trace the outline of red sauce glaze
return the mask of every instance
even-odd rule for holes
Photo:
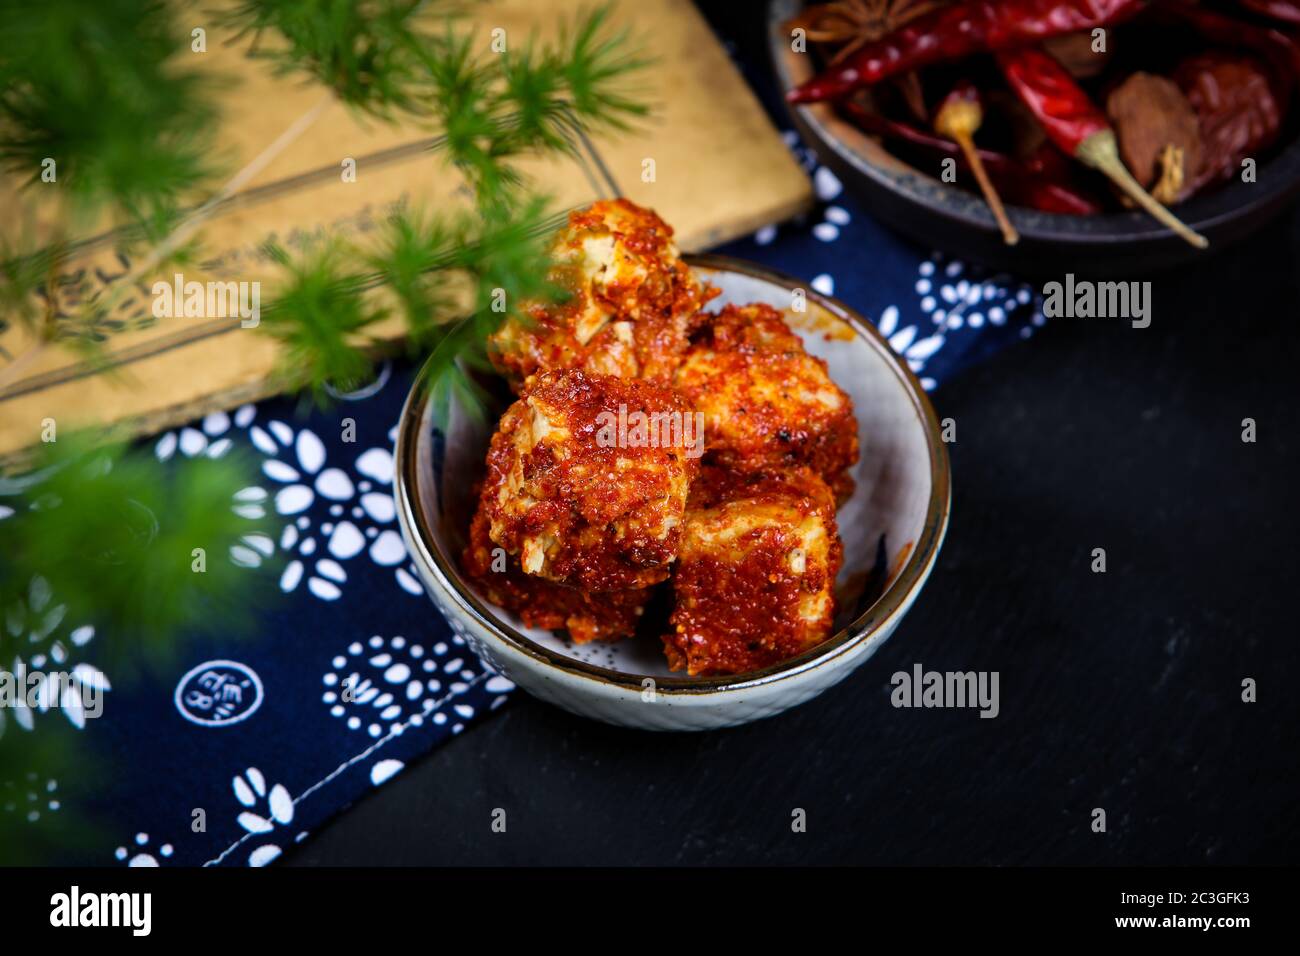
[[[650,594],[648,589],[607,592],[588,592],[524,574],[514,558],[497,559],[498,547],[489,539],[487,515],[480,506],[470,525],[469,542],[462,559],[462,565],[466,573],[493,603],[516,612],[527,626],[553,630],[566,629],[576,643],[585,643],[596,640],[613,641],[633,634]]]
[[[532,325],[509,320],[491,340],[489,353],[495,366],[518,388],[528,376],[543,370],[569,368],[667,383],[685,351],[699,308],[718,291],[697,281],[672,244],[673,229],[652,211],[623,199],[599,202],[570,214],[568,228],[560,234],[551,252],[558,263],[549,278],[568,293],[567,302],[550,306],[534,305],[526,310]],[[592,312],[606,317],[592,337],[583,342],[579,322]],[[608,251],[612,259],[594,272],[590,245],[601,253]]]
[[[836,526],[834,497],[829,487],[811,470],[749,473],[706,467],[694,489],[673,585],[675,601],[669,632],[663,639],[666,657],[672,670],[686,670],[691,676],[739,674],[776,664],[826,639],[834,625],[833,584],[844,557]],[[791,560],[796,552],[802,555],[802,561]]]
[[[848,472],[860,455],[852,400],[830,379],[825,361],[808,354],[780,313],[766,305],[727,306],[714,316],[699,310],[717,291],[695,279],[671,242],[672,230],[654,213],[618,199],[575,212],[553,247],[558,264],[550,278],[572,294],[562,306],[529,308],[531,323],[508,320],[489,343],[493,362],[521,396],[499,421],[462,563],[467,575],[493,602],[517,612],[528,626],[567,630],[576,642],[619,639],[636,631],[654,586],[672,577],[673,609],[663,644],[669,667],[694,675],[743,674],[779,663],[825,640],[834,626],[834,583],[844,559],[834,511],[854,487]],[[632,414],[684,419],[702,412],[705,448],[692,445],[679,426],[674,444],[657,426],[637,433]],[[613,427],[622,416],[628,431]]]
[[[690,487],[688,510],[709,509],[723,503],[740,499],[775,500],[790,496],[809,499],[825,518],[834,521],[836,514],[836,500],[829,486],[814,470],[800,466],[779,470],[737,468],[709,463],[700,468],[696,479]]]
[[[491,539],[518,558],[526,572],[597,592],[646,587],[665,579],[676,555],[688,490],[699,466],[684,444],[634,447],[628,431],[620,438],[616,420],[632,421],[635,414],[673,416],[683,421],[688,409],[671,390],[644,382],[569,370],[541,373],[530,380],[521,397],[503,416],[490,446],[480,505],[489,521]],[[530,548],[544,551],[544,559],[530,567]]]
[[[706,317],[675,377],[674,386],[693,407],[704,413],[709,460],[738,467],[778,469],[806,464],[823,476],[841,500],[851,493],[854,484],[847,472],[859,457],[857,426],[851,399],[830,379],[825,361],[806,353],[799,337],[787,327],[778,312],[767,305],[727,306],[715,317]]]

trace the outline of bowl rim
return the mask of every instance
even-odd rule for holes
[[[656,692],[672,695],[705,694],[754,688],[798,676],[871,640],[901,611],[908,607],[929,575],[946,531],[951,508],[950,466],[937,415],[917,377],[873,325],[855,310],[832,297],[821,294],[801,280],[765,266],[723,255],[683,255],[690,267],[735,272],[791,288],[803,288],[808,298],[848,325],[878,351],[905,390],[921,423],[926,438],[931,484],[924,522],[905,563],[882,594],[854,620],[819,644],[787,660],[747,674],[709,677],[683,677],[628,673],[577,660],[546,648],[496,617],[489,604],[463,583],[455,562],[441,553],[414,491],[420,479],[417,450],[429,400],[423,395],[418,374],[402,408],[395,448],[394,494],[412,536],[416,559],[433,573],[439,585],[456,601],[458,609],[507,646],[541,664],[567,674],[641,693],[646,679],[653,680]]]
[[[827,103],[791,104],[783,100],[786,91],[813,73],[799,68],[810,62],[808,56],[792,54],[782,27],[793,10],[807,6],[806,0],[773,0],[768,9],[767,25],[769,53],[780,96],[792,118],[826,149],[875,186],[893,193],[915,208],[922,209],[949,222],[996,235],[1000,229],[982,197],[932,177],[901,160],[872,137],[839,118]],[[1204,195],[1194,196],[1173,207],[1181,219],[1198,232],[1210,232],[1247,214],[1252,209],[1288,202],[1300,189],[1300,134],[1287,143],[1273,144],[1271,158],[1258,169],[1256,180],[1249,191],[1241,191],[1242,183],[1225,184]],[[1139,211],[1107,212],[1092,216],[1050,213],[1007,202],[1006,211],[1024,238],[1044,242],[1067,243],[1084,249],[1118,242],[1142,243],[1177,239],[1172,231]],[[888,160],[883,163],[840,133],[846,129],[881,152]]]

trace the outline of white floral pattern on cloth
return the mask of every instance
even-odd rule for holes
[[[290,736],[310,724],[312,737],[288,757],[237,725],[224,740],[239,747],[240,763],[214,775],[198,757],[191,783],[207,796],[234,791],[236,805],[230,818],[197,834],[181,833],[173,843],[118,837],[117,860],[132,865],[264,865],[275,860],[364,787],[378,787],[400,773],[413,758],[505,701],[514,685],[485,667],[427,603],[399,534],[391,489],[397,394],[384,386],[391,372],[364,391],[336,398],[357,404],[357,434],[384,437],[352,445],[339,418],[319,413],[299,421],[289,403],[277,400],[213,415],[160,436],[152,446],[160,461],[249,453],[260,467],[261,479],[236,494],[231,506],[238,515],[271,520],[265,534],[248,535],[230,551],[234,562],[252,568],[283,557],[280,585],[305,619],[321,614],[348,624],[362,606],[367,620],[387,617],[396,622],[390,633],[421,634],[422,639],[374,638],[340,645],[340,654],[317,658],[317,630],[289,631],[243,655],[279,693],[277,708],[258,710],[265,730]],[[375,603],[367,599],[386,580],[420,600]],[[159,808],[147,806],[150,797],[141,793],[134,809],[144,807],[143,820],[122,833],[158,829]],[[291,703],[317,700],[332,689],[337,697],[316,715],[284,709]],[[358,696],[344,704],[339,685],[355,671]],[[194,667],[197,674],[234,662],[222,658]],[[184,677],[167,688],[174,695],[189,683]],[[337,657],[352,665],[340,673]],[[345,707],[338,720],[328,708]],[[209,745],[195,740],[198,755]],[[337,602],[318,611],[318,602]]]
[[[514,687],[513,683],[488,671],[472,671],[469,665],[474,663],[460,638],[454,638],[440,653],[447,654],[458,648],[463,656],[443,663],[440,672],[450,680],[439,697],[422,700],[417,711],[400,720],[394,720],[381,729],[382,735],[294,798],[281,783],[268,787],[265,775],[253,766],[232,780],[236,798],[243,809],[236,820],[245,834],[204,865],[221,865],[249,840],[259,840],[270,834],[287,833],[297,817],[296,808],[306,799],[351,769],[363,767],[384,747],[393,743],[413,729],[429,724],[448,727],[451,734],[464,730],[464,721],[474,717],[475,709],[465,700],[471,692],[493,694],[485,710],[494,709]],[[366,776],[372,786],[381,786],[405,768],[405,760],[385,756],[369,764]],[[275,842],[269,839],[248,853],[247,866],[263,866],[280,857],[285,840]],[[371,638],[367,645],[381,656],[394,646],[382,638]],[[305,830],[293,836],[293,842],[300,842],[309,835]],[[375,697],[368,696],[362,706],[373,705]],[[398,650],[407,650],[411,645],[399,641]],[[332,683],[326,678],[326,686],[339,686],[337,681]],[[454,718],[445,714],[449,706]],[[363,653],[359,647],[353,657]],[[412,654],[415,660],[425,655]]]
[[[103,693],[111,690],[110,681],[101,669],[87,662],[74,660],[80,648],[84,647],[95,637],[95,629],[87,624],[73,629],[64,636],[49,640],[64,624],[66,606],[55,601],[46,579],[35,575],[29,583],[26,597],[9,608],[3,625],[12,638],[22,638],[25,634],[31,644],[49,642],[47,651],[34,654],[25,659],[19,655],[7,665],[16,685],[24,691],[12,708],[0,708],[0,736],[5,732],[7,722],[6,711],[12,710],[14,724],[28,732],[34,728],[36,715],[60,710],[74,727],[84,730],[86,719],[84,704],[89,692]],[[35,679],[36,707],[28,706],[27,692],[29,678]],[[69,676],[67,682],[49,679],[55,672]]]
[[[156,848],[152,848],[149,834],[141,832],[136,834],[134,841],[135,849],[133,850],[126,846],[119,846],[114,853],[117,860],[126,862],[128,867],[157,867],[161,865],[159,858],[169,859],[175,851],[171,843],[163,843]]]
[[[377,566],[394,567],[398,583],[411,594],[424,593],[403,565],[407,562],[407,551],[395,524],[395,503],[389,490],[393,476],[393,456],[387,448],[369,448],[357,454],[347,470],[327,464],[324,443],[307,427],[295,431],[282,421],[272,420],[264,428],[254,423],[249,432],[253,445],[267,457],[262,466],[263,473],[279,485],[272,498],[275,513],[292,521],[284,526],[278,543],[281,551],[292,556],[281,577],[281,589],[292,592],[305,577],[308,590],[322,600],[337,600],[348,577],[343,564],[364,552]]]
[[[1011,283],[1003,277],[972,281],[962,276],[967,268],[964,262],[935,253],[930,259],[920,263],[914,289],[919,298],[919,311],[938,329],[932,330],[921,324],[903,324],[899,307],[891,305],[885,308],[878,319],[877,328],[888,340],[895,352],[905,359],[913,372],[921,375],[927,361],[945,345],[949,334],[961,328],[979,329],[986,324],[997,326],[1004,325],[1013,311],[1031,303],[1034,295],[1024,283]],[[921,384],[928,392],[936,387],[936,380],[922,375]],[[1034,313],[1033,322],[1041,325],[1041,315]]]
[[[372,739],[406,726],[421,726],[426,718],[436,725],[446,724],[451,718],[444,712],[435,710],[439,698],[446,692],[456,695],[463,693],[476,675],[468,666],[463,646],[440,641],[427,650],[424,646],[398,635],[388,639],[375,635],[366,642],[354,641],[331,661],[332,667],[322,678],[325,689],[322,698],[332,716],[342,719],[350,731],[364,730]],[[471,704],[459,703],[452,706],[453,715],[463,720],[471,719],[475,712]],[[452,732],[459,732],[464,726],[453,724]]]
[[[200,428],[188,427],[161,436],[154,451],[164,461],[175,455],[221,457],[232,448],[231,427],[242,430],[253,448],[263,456],[261,468],[270,485],[252,485],[235,494],[235,512],[251,518],[263,518],[269,510],[284,520],[276,541],[262,534],[249,534],[230,551],[233,561],[253,568],[274,554],[277,547],[287,561],[279,579],[282,591],[292,592],[302,586],[316,598],[330,602],[339,599],[348,580],[346,564],[364,553],[377,566],[393,568],[396,582],[408,595],[423,596],[424,591],[410,565],[404,542],[395,526],[396,507],[392,494],[393,456],[388,448],[372,447],[351,454],[345,468],[327,461],[326,445],[310,427],[295,428],[278,418],[259,423],[254,405],[241,406],[232,417],[218,412],[205,418]],[[395,429],[388,430],[389,441],[395,439]]]
[[[920,309],[940,328],[951,330],[963,328],[978,329],[987,325],[998,326],[1006,324],[1011,312],[1033,304],[1034,294],[1029,284],[1013,281],[1001,274],[982,279],[970,280],[963,275],[969,270],[964,262],[935,252],[929,260],[920,263],[914,289],[920,297]],[[1033,326],[1043,325],[1042,312],[1035,311],[1031,319]]]
[[[263,836],[292,824],[294,817],[294,802],[284,786],[277,783],[268,788],[264,774],[257,767],[251,767],[232,778],[232,787],[237,804],[244,809],[238,811],[236,821],[246,836],[235,845],[241,845],[245,840]],[[132,845],[119,845],[114,852],[114,858],[130,867],[159,867],[175,853],[175,848],[169,841],[153,847],[149,833],[141,832],[135,835]],[[276,859],[284,852],[279,844],[268,841],[258,845],[248,854],[247,865],[251,867],[263,867]],[[299,842],[307,836],[306,832],[298,832],[292,842]]]
[[[257,767],[249,767],[244,773],[233,778],[232,785],[237,802],[245,808],[237,817],[238,823],[248,834],[259,836],[270,833],[280,827],[286,827],[292,824],[294,816],[294,802],[288,791],[282,784],[276,783],[268,789],[264,774]],[[283,851],[277,843],[265,842],[251,851],[248,858],[248,865],[254,867],[264,866],[280,856]]]

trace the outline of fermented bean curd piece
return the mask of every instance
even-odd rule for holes
[[[727,306],[716,316],[705,316],[673,384],[690,406],[704,414],[707,453],[712,461],[739,467],[775,469],[806,465],[820,474],[842,498],[847,496],[854,486],[846,470],[859,459],[857,427],[851,399],[830,379],[825,362],[805,352],[800,338],[786,326],[779,313],[768,305]]]
[[[576,643],[619,640],[634,633],[650,595],[649,589],[602,592],[588,592],[523,573],[516,559],[508,557],[489,537],[486,510],[481,503],[471,523],[468,545],[462,560],[463,569],[493,603],[518,613],[527,626],[553,630],[566,629]]]
[[[824,481],[810,469],[749,473],[707,466],[692,493],[673,584],[674,607],[663,643],[670,668],[696,676],[739,674],[771,666],[823,641],[832,631],[835,605],[832,588],[844,556],[836,525],[834,496]]]
[[[677,552],[688,489],[698,467],[697,450],[683,440],[689,410],[671,390],[648,383],[569,370],[542,373],[531,378],[520,398],[503,416],[490,445],[482,501],[490,539],[519,561],[523,573],[596,592],[646,587],[665,579]],[[626,424],[649,421],[665,427],[627,429]]]
[[[571,296],[563,304],[525,307],[529,322],[509,318],[489,340],[489,354],[494,364],[518,389],[530,375],[550,369],[579,368],[589,372],[667,382],[686,348],[688,334],[698,310],[717,291],[700,284],[682,260],[672,238],[672,229],[653,212],[623,199],[599,202],[571,214],[568,225],[556,238],[551,252],[557,264],[549,278]]]

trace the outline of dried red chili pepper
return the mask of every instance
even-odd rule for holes
[[[851,57],[787,93],[787,101],[801,103],[834,99],[893,75],[937,62],[958,59],[974,53],[995,51],[1077,31],[1111,25],[1132,16],[1142,8],[1143,0],[1002,0],[998,2],[970,2],[944,8],[918,18],[888,36],[862,46]]]
[[[1098,215],[1102,212],[1101,206],[1089,197],[1070,187],[1055,182],[1043,181],[1033,177],[1021,177],[1012,184],[1002,184],[1002,190],[1013,203],[1048,213],[1085,216]]]
[[[1044,144],[1042,150],[1023,162],[1005,154],[985,149],[977,149],[978,156],[1000,191],[1014,204],[1046,212],[1070,215],[1096,215],[1103,209],[1090,197],[1070,186],[1064,177],[1063,159],[1053,147]],[[912,145],[921,150],[956,159],[968,170],[966,158],[956,144],[926,131],[872,112],[851,101],[845,101],[841,107],[855,123],[866,132]]]
[[[990,180],[979,156],[973,137],[983,122],[984,108],[977,87],[965,80],[957,84],[941,103],[936,113],[933,124],[935,132],[956,142],[963,152],[982,193],[998,224],[1006,244],[1012,246],[1019,242],[1019,235],[1009,220],[997,191]]]
[[[1268,75],[1261,65],[1247,56],[1219,51],[1195,56],[1178,65],[1173,77],[1197,116],[1204,148],[1204,159],[1197,179],[1192,185],[1195,190],[1210,182],[1231,178],[1241,171],[1242,160],[1256,156],[1274,142],[1281,128],[1282,116],[1270,86]]]
[[[1237,0],[1241,5],[1271,18],[1294,24],[1300,24],[1300,3],[1292,2],[1292,0]]]
[[[1060,62],[1075,78],[1084,79],[1094,77],[1105,71],[1111,59],[1111,48],[1107,46],[1099,50],[1091,31],[1081,31],[1047,39],[1042,44],[1043,49]]]
[[[1046,53],[1033,48],[998,52],[998,64],[1011,86],[1042,124],[1049,138],[1058,148],[1105,175],[1152,216],[1194,246],[1205,249],[1209,242],[1183,223],[1147,193],[1120,160],[1116,136],[1106,117],[1061,65]]]
[[[1275,95],[1282,113],[1286,114],[1300,71],[1300,39],[1279,29],[1247,23],[1183,0],[1156,0],[1152,8],[1167,19],[1184,23],[1216,46],[1234,46],[1251,50],[1264,57],[1268,64]]]

